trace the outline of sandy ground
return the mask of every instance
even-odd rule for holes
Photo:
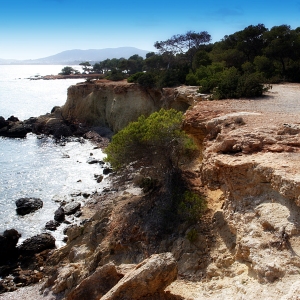
[[[276,126],[291,122],[296,123],[300,123],[300,84],[286,83],[288,84],[275,84],[263,97],[250,99],[238,99],[202,102],[199,104],[202,110],[206,109],[211,110],[220,111],[220,113],[239,112],[243,111],[260,113],[260,116],[255,116],[255,122],[249,122],[254,127],[265,126],[263,127],[272,126]]]

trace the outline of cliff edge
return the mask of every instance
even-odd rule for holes
[[[143,115],[148,116],[161,108],[174,108],[178,110],[185,111],[189,106],[193,105],[195,100],[201,97],[197,92],[198,87],[187,87],[156,89],[145,88],[137,84],[129,83],[125,80],[121,81],[96,80],[96,81],[82,83],[69,87],[67,100],[65,104],[62,108],[62,114],[63,118],[71,122],[82,123],[92,126],[104,126],[109,127],[112,131],[116,132],[125,127],[129,122],[136,121],[139,116]]]

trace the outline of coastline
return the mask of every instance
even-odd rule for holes
[[[178,267],[178,279],[167,288],[168,294],[156,299],[197,299],[201,297],[209,299],[231,298],[245,295],[249,298],[265,299],[266,295],[275,299],[284,299],[278,295],[278,291],[291,297],[296,296],[299,289],[299,256],[300,246],[299,237],[300,227],[298,222],[300,205],[299,174],[300,149],[299,142],[300,126],[298,93],[300,88],[298,84],[275,85],[267,95],[258,99],[247,99],[215,101],[200,101],[187,112],[184,127],[197,141],[202,148],[202,157],[182,167],[185,178],[193,188],[204,192],[207,198],[208,210],[194,227],[184,223],[173,227],[171,232],[160,231],[162,224],[160,218],[165,199],[159,190],[145,193],[140,191],[136,185],[142,174],[142,169],[134,170],[129,166],[123,177],[116,178],[112,183],[113,188],[104,195],[92,195],[84,209],[83,217],[88,220],[79,226],[73,226],[66,232],[68,239],[66,246],[51,252],[45,266],[47,279],[44,287],[50,288],[59,298],[62,294],[67,299],[81,299],[71,297],[75,293],[92,292],[95,287],[94,276],[99,274],[101,268],[115,266],[118,274],[126,278],[136,270],[140,269],[153,254],[171,252],[176,259]],[[196,233],[195,239],[188,238],[190,232]],[[153,269],[149,269],[147,275],[152,276]],[[98,285],[104,284],[99,278]]]
[[[103,79],[104,77],[104,75],[100,74],[72,74],[70,75],[48,75],[35,77],[31,77],[28,79],[33,80],[48,80],[65,79],[90,79],[88,80],[95,79]]]

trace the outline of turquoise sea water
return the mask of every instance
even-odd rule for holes
[[[83,143],[71,142],[63,146],[57,144],[49,137],[38,139],[34,134],[29,134],[26,139],[20,139],[0,138],[0,233],[7,229],[16,228],[22,235],[20,242],[25,239],[38,233],[43,232],[45,223],[53,218],[54,212],[59,205],[56,201],[61,199],[80,201],[83,205],[84,198],[71,196],[83,192],[90,192],[100,191],[106,184],[105,180],[101,185],[95,181],[94,174],[102,174],[102,170],[99,164],[86,164],[91,152],[94,158],[102,159],[104,156],[100,149],[94,149],[94,145],[88,142]],[[33,116],[38,116],[50,112],[53,106],[64,104],[67,97],[67,88],[71,85],[81,81],[76,79],[58,80],[32,80],[26,79],[32,76],[39,75],[57,74],[64,66],[10,66],[0,65],[0,116],[6,118],[13,115],[23,120]],[[17,216],[15,209],[15,201],[22,197],[37,197],[43,199],[44,205],[42,209],[34,213],[24,216]],[[58,246],[62,245],[62,231],[65,225],[61,225],[57,232],[51,232],[56,237]]]

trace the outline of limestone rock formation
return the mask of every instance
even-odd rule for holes
[[[128,81],[112,82],[104,80],[99,80],[92,84],[87,83],[83,83],[72,86],[68,89],[68,97],[66,102],[61,111],[64,119],[71,121],[79,122],[90,125],[105,126],[111,128],[115,133],[123,128],[131,121],[136,121],[139,116],[143,115],[147,116],[161,108],[175,108],[179,110],[184,111],[197,100],[200,99],[200,94],[197,93],[197,87],[182,87],[174,89],[166,89],[160,90],[143,88],[137,84],[126,83]]]
[[[105,300],[115,300],[119,299],[136,300],[143,298],[145,296],[150,296],[160,291],[162,291],[177,278],[177,265],[172,253],[163,253],[161,254],[155,254],[141,263],[132,271],[127,274],[107,293],[100,299]]]
[[[123,276],[118,273],[113,263],[110,263],[96,269],[94,273],[85,279],[67,296],[67,300],[97,300],[99,299],[114,286],[118,283],[118,282]]]

